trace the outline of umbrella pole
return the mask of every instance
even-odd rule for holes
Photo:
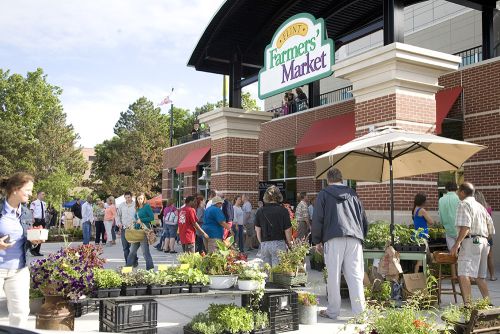
[[[390,177],[390,209],[391,213],[390,217],[391,219],[390,223],[391,245],[394,246],[394,192],[393,171],[393,165],[392,154],[392,150],[389,143],[387,143],[388,155],[389,159]]]

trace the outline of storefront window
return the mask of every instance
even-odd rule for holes
[[[295,205],[297,188],[296,184],[297,170],[297,160],[294,154],[293,150],[287,150],[283,151],[274,152],[270,153],[269,168],[269,181],[284,181],[286,186],[285,192],[285,196],[284,200],[288,202],[293,205]]]
[[[179,174],[177,174],[174,169],[173,176],[173,198],[176,203],[177,207],[180,207],[183,199],[184,182],[184,175],[183,173]]]
[[[438,193],[439,199],[445,192],[445,187],[448,182],[454,182],[458,185],[459,185],[464,182],[464,172],[462,167],[461,169],[454,171],[447,171],[438,173],[438,187],[439,195]]]

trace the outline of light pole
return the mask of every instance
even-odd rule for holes
[[[174,146],[173,145],[173,102],[170,98],[171,102],[170,115],[170,128],[169,139],[170,147]],[[171,95],[172,96],[174,89],[173,87],[172,87],[170,96]]]
[[[210,178],[208,175],[207,170],[208,170],[211,168],[207,166],[208,167],[204,167],[203,170],[201,177],[198,179],[206,182],[205,189],[205,200],[207,200],[208,194],[208,190]]]

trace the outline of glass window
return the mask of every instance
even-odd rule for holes
[[[289,202],[292,206],[296,207],[296,203],[297,185],[296,179],[292,179],[294,180],[286,180],[285,183],[286,188],[285,191],[284,201]]]
[[[454,182],[458,185],[459,185],[464,182],[464,172],[463,168],[460,169],[455,171],[451,171],[439,172],[438,175],[438,193],[439,191],[438,197],[440,197],[444,194],[445,190],[445,187],[448,182]]]
[[[283,151],[279,151],[281,152],[274,152],[270,154],[270,179],[283,179],[285,178],[284,167],[284,158],[285,152]]]
[[[287,150],[289,151],[285,151],[286,161],[286,171],[285,178],[293,178],[297,177],[297,160],[292,150]]]

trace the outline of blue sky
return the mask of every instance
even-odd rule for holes
[[[192,109],[209,101],[214,102],[222,98],[222,76],[200,72],[186,66],[189,57],[209,21],[224,1],[222,0],[22,0],[0,2],[0,66],[14,73],[24,74],[39,67],[44,69],[50,83],[61,87],[64,91],[61,99],[69,120],[81,137],[79,144],[85,147],[91,147],[112,136],[112,129],[122,111],[140,96],[145,96],[157,103],[170,92],[171,87],[175,87],[174,102],[176,106]],[[252,86],[247,89],[256,97],[256,88]]]

